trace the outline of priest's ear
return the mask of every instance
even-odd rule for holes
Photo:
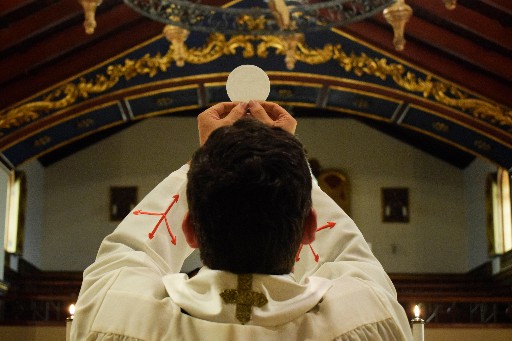
[[[187,211],[183,220],[182,224],[182,228],[186,241],[191,248],[199,248],[198,244],[194,226],[191,219],[189,212]]]
[[[316,237],[317,221],[317,216],[316,212],[314,208],[311,208],[311,209],[304,223],[304,232],[302,240],[302,244],[310,244],[314,241]]]

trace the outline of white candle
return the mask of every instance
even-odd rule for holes
[[[418,305],[417,304],[414,308],[414,312],[415,318],[411,320],[412,327],[413,341],[424,341],[424,320],[419,317],[420,315],[420,310]]]
[[[66,320],[66,341],[70,341],[70,336],[71,328],[74,316],[75,309],[75,305],[73,304],[72,303],[69,307],[69,311],[70,315]]]

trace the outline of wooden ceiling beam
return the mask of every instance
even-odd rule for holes
[[[406,60],[410,63],[447,80],[471,90],[497,102],[507,106],[512,107],[511,85],[497,79],[491,75],[482,72],[473,68],[464,66],[464,64],[452,59],[444,57],[428,46],[424,45],[420,42],[412,40],[407,42],[404,50],[400,52],[395,51],[392,44],[393,36],[391,30],[385,29],[377,23],[367,20],[343,27],[341,30],[382,50],[399,59]]]
[[[31,47],[32,44],[36,44],[40,41],[45,40],[50,36],[56,32],[66,30],[71,26],[83,23],[85,17],[83,9],[78,0],[62,0],[53,4],[46,6],[35,13],[24,17],[17,20],[7,27],[0,30],[0,58],[4,58],[5,56],[16,52],[16,49],[24,50]],[[104,12],[111,10],[114,6],[125,6],[122,0],[103,0],[101,4],[96,11],[96,18]]]
[[[457,31],[465,34],[469,34],[475,37],[489,41],[502,47],[509,54],[512,50],[512,26],[506,27],[502,25],[497,21],[473,10],[460,6],[453,10],[447,10],[441,1],[408,0],[407,2],[414,10],[414,15],[433,22],[436,22],[448,29]]]
[[[509,0],[503,0],[498,2],[497,0],[457,0],[457,8],[462,7],[468,8],[499,21],[503,26],[510,26],[512,22],[512,2]]]
[[[500,11],[508,12],[507,13],[508,15],[512,15],[512,2],[509,0],[480,0],[482,3],[490,7],[492,7]]]
[[[36,0],[2,0],[4,1],[0,1],[0,17],[3,17],[11,14],[14,12],[19,11],[33,5],[38,2],[40,1]]]
[[[24,18],[13,23],[7,28],[0,29],[0,56],[7,51],[12,50],[14,47],[19,46],[38,37],[42,40],[49,34],[59,28],[64,29],[66,22],[75,23],[83,19],[84,15],[83,10],[77,0],[64,0],[44,8],[40,11]]]
[[[4,70],[0,75],[0,84],[3,85],[21,75],[24,76],[28,74],[33,70],[45,65],[51,65],[57,59],[83,46],[94,43],[97,40],[122,27],[128,26],[135,20],[139,20],[141,16],[126,6],[118,6],[96,18],[98,24],[96,31],[92,36],[86,34],[82,25],[76,25],[66,30],[53,35],[47,39],[39,42],[33,45],[30,50],[21,52],[14,54],[8,59],[4,60],[0,60],[0,70]]]
[[[24,1],[6,0],[2,0],[0,6],[6,6],[0,9],[0,27],[9,27],[12,23],[32,15],[36,13],[45,7],[46,7],[51,5],[61,0],[44,0]]]
[[[454,58],[466,63],[471,64],[497,78],[501,79],[506,82],[512,82],[512,68],[510,68],[510,57],[501,54],[494,51],[490,51],[479,45],[452,32],[446,30],[423,19],[417,17],[413,15],[410,19],[405,28],[405,38],[410,41],[414,39],[421,42],[426,45],[436,49]],[[376,20],[380,22],[383,26],[389,26],[383,17],[376,17]]]
[[[131,21],[129,30],[123,29],[111,33],[114,35],[104,39],[100,39],[89,45],[59,61],[57,66],[38,69],[14,80],[8,84],[0,87],[0,108],[4,108],[27,98],[29,94],[35,94],[57,84],[86,70],[104,62],[152,38],[161,34],[164,26],[160,23],[139,17],[139,20]],[[98,25],[103,24],[100,21]]]

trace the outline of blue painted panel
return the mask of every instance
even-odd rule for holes
[[[321,89],[318,87],[297,85],[293,84],[271,84],[270,92],[267,101],[286,102],[294,102],[315,104],[318,98]],[[216,85],[214,86],[209,86],[205,87],[206,91],[207,103],[212,103],[230,101],[227,95],[225,85]]]
[[[387,87],[391,92],[396,90],[397,98],[406,95],[422,96],[420,92],[412,92],[398,85],[389,73],[405,75],[408,71],[413,81],[430,79],[435,82],[437,78],[413,66],[405,65],[398,59],[339,34],[329,31],[305,35],[308,48],[321,49],[327,44],[343,47],[340,59],[312,65],[297,61],[293,70],[287,70],[284,55],[276,55],[276,49],[267,48],[267,57],[244,58],[242,48],[237,48],[234,55],[223,56],[211,62],[200,64],[187,64],[181,68],[172,63],[168,65],[157,65],[154,61],[165,61],[162,57],[168,52],[170,43],[163,37],[141,45],[132,51],[75,77],[69,81],[72,87],[83,81],[92,84],[103,84],[105,78],[115,85],[105,92],[84,93],[85,98],[78,97],[70,106],[94,99],[104,100],[110,95],[121,97],[122,90],[135,91],[140,86],[160,87],[155,83],[169,83],[192,77],[223,73],[227,74],[236,67],[243,64],[253,64],[284,79],[291,79],[296,75],[315,75],[314,82],[326,83],[325,78],[341,80],[346,83],[371,84]],[[511,148],[469,129],[420,110],[416,113],[412,109],[402,123],[465,149],[472,151],[510,168],[512,161]],[[330,109],[391,121],[395,120],[394,114],[401,104],[391,100],[353,90],[330,89],[326,105]],[[62,124],[50,128],[44,132],[21,141],[19,146],[13,146],[3,152],[16,165],[49,149],[65,142],[65,137],[71,139],[98,128],[102,123],[104,109],[98,109],[94,119],[95,124],[80,133],[76,128]],[[166,91],[157,94],[147,93],[138,98],[130,98],[127,102],[135,118],[147,115],[169,112],[177,108],[196,106],[200,104],[197,88]],[[268,100],[283,102],[317,103],[320,88],[297,85],[274,85]],[[223,86],[205,87],[206,103],[229,101]],[[40,109],[37,119],[23,123],[18,127],[3,129],[1,133],[7,136],[17,130],[25,129],[62,109],[44,111]],[[188,48],[201,48],[207,46],[208,34],[192,32],[186,42]],[[56,87],[27,101],[61,100],[67,92],[58,91]],[[502,131],[507,128],[488,120],[484,122]],[[252,42],[255,52],[261,42],[257,39]],[[435,99],[428,97],[434,107],[440,104]],[[63,132],[53,131],[60,126]],[[149,56],[151,63],[143,63]],[[444,123],[450,128],[445,133]],[[143,71],[157,72],[152,74]],[[461,114],[469,115],[459,110]]]
[[[53,148],[70,142],[74,139],[92,133],[97,130],[124,121],[119,107],[117,102],[102,108],[95,109],[82,115],[78,115],[59,124],[52,126],[47,129],[27,138],[19,143],[7,149],[3,152],[4,156],[15,166],[35,156],[40,155]]]
[[[206,101],[208,105],[210,103],[225,102],[229,102],[230,100],[227,94],[225,85],[223,85],[225,84],[221,85],[209,86],[211,85],[205,86],[206,97]]]
[[[180,90],[162,91],[153,94],[149,93],[143,97],[132,98],[128,98],[127,101],[134,118],[141,116],[159,113],[169,111],[175,108],[180,108],[188,106],[195,106],[199,105],[198,96],[198,89],[195,85],[194,87]]]
[[[370,116],[377,116],[389,120],[391,120],[394,114],[401,104],[384,98],[378,97],[372,94],[362,93],[363,92],[358,93],[348,90],[330,89],[328,94],[327,107],[338,107],[344,109],[361,112]]]
[[[319,87],[297,85],[277,84],[271,86],[271,90],[268,99],[270,101],[286,102],[289,101],[303,103],[307,103],[316,104],[318,99],[321,88]]]
[[[512,166],[512,150],[505,145],[468,127],[457,124],[449,120],[416,107],[410,107],[400,124],[418,129],[431,136],[439,138],[446,141],[450,141],[457,146],[462,147],[462,149],[471,150],[487,158],[496,162],[507,169]]]

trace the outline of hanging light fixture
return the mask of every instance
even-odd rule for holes
[[[101,4],[102,0],[78,0],[81,5],[82,5],[84,11],[85,21],[84,19],[84,24],[85,32],[88,34],[93,34],[97,25],[96,23],[95,16],[96,8]]]
[[[397,51],[403,50],[405,46],[404,30],[406,25],[413,13],[412,8],[406,4],[404,0],[271,0],[245,1],[241,0],[228,3],[230,7],[210,5],[209,1],[197,0],[123,0],[126,4],[141,14],[152,19],[166,24],[164,35],[179,47],[183,45],[190,31],[194,31],[210,33],[215,32],[227,35],[249,35],[253,36],[268,35],[287,36],[292,42],[301,39],[304,33],[315,32],[345,25],[365,19],[381,11],[389,24],[393,27],[394,35],[393,43]],[[85,17],[84,26],[87,33],[92,34],[96,28],[95,14],[96,8],[101,4],[102,0],[78,0],[84,8]],[[448,10],[453,10],[456,6],[457,0],[442,0]],[[175,52],[180,55],[180,50]]]
[[[455,9],[457,4],[457,0],[443,0],[443,1],[445,5],[446,9],[450,10],[454,10]]]
[[[397,0],[394,4],[387,8],[383,12],[384,16],[387,22],[393,27],[394,35],[393,43],[397,51],[402,51],[405,46],[405,40],[404,36],[405,24],[407,23],[413,12],[412,8],[405,3],[404,0]]]
[[[124,0],[126,4],[143,15],[169,25],[181,27],[190,31],[211,32],[216,32],[229,35],[240,34],[260,35],[271,34],[289,34],[313,32],[345,25],[351,22],[360,21],[381,11],[396,0],[333,0],[329,1],[313,0],[302,0],[290,1],[284,0],[252,1],[240,1],[229,7],[221,7],[209,5],[200,0]]]

